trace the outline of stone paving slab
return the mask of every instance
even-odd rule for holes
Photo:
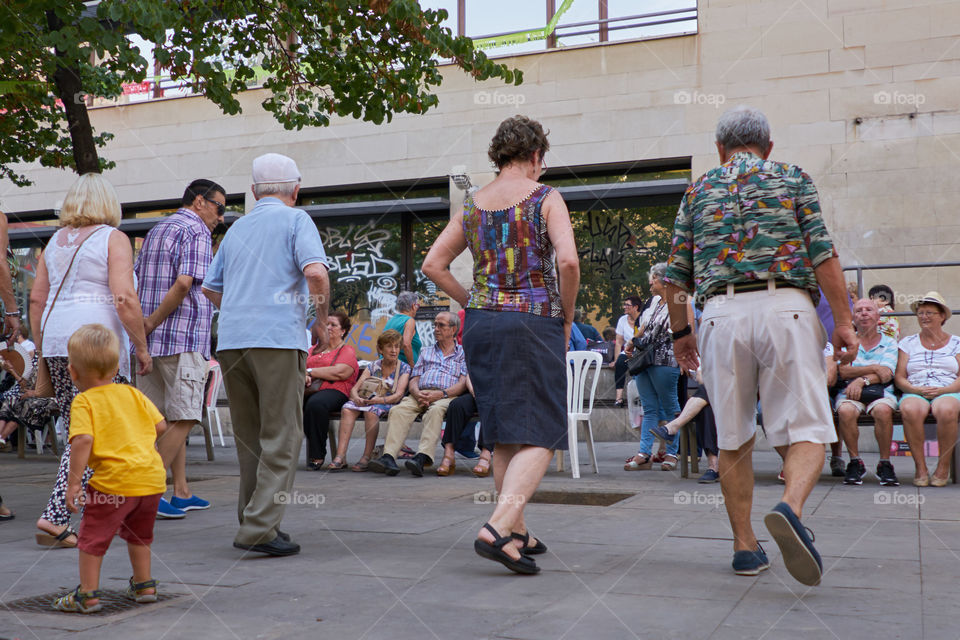
[[[622,463],[636,443],[598,443],[601,475],[584,464],[578,481],[551,468],[540,488],[580,500],[590,493],[623,492],[629,497],[608,506],[532,503],[527,507],[528,526],[550,546],[539,576],[517,576],[473,554],[472,540],[492,508],[487,501],[493,479],[474,479],[465,460],[451,478],[398,476],[298,471],[294,492],[300,501],[289,505],[283,526],[303,547],[300,556],[268,559],[236,550],[230,545],[236,529],[236,464],[233,449],[217,447],[217,460],[209,463],[199,442],[188,447],[194,491],[213,502],[213,508],[156,525],[154,572],[165,591],[183,597],[116,615],[95,617],[50,613],[13,613],[0,608],[0,638],[200,638],[204,640],[306,637],[384,639],[476,637],[505,639],[584,638],[594,639],[671,638],[943,638],[960,636],[955,582],[960,570],[960,487],[914,489],[911,458],[895,459],[904,487],[882,488],[868,477],[862,487],[846,487],[826,469],[807,506],[804,522],[815,531],[826,569],[823,585],[810,589],[790,579],[762,523],[763,512],[781,498],[776,454],[758,451],[753,522],[774,566],[754,579],[733,575],[731,535],[717,485],[701,485],[674,472],[623,472]],[[46,499],[56,466],[54,457],[0,455],[0,491],[18,519],[0,525],[0,602],[69,589],[77,583],[75,550],[43,550],[33,543],[34,521]],[[128,560],[119,540],[104,559],[103,586],[118,589],[129,576]]]

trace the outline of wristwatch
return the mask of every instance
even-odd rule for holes
[[[442,394],[443,398],[448,398],[448,394],[446,388],[442,389]]]
[[[692,328],[689,324],[684,328],[679,331],[672,332],[672,339],[675,341],[688,335],[692,333]]]
[[[865,386],[871,385],[870,384],[868,377],[865,376],[860,379],[862,379]]]

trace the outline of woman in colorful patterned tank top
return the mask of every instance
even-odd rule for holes
[[[453,216],[424,261],[423,272],[466,310],[463,337],[467,365],[474,388],[485,443],[495,443],[493,463],[498,500],[493,513],[475,539],[475,552],[518,573],[534,574],[540,570],[531,556],[546,551],[546,544],[528,534],[523,508],[541,481],[555,449],[567,448],[565,348],[569,340],[579,282],[579,264],[569,214],[560,194],[550,187],[539,183],[549,142],[540,123],[518,115],[501,123],[487,153],[499,173],[494,181],[465,200],[463,211]],[[473,256],[473,283],[469,296],[447,267],[467,247]]]

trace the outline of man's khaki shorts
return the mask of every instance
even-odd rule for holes
[[[798,442],[829,443],[837,440],[827,392],[825,364],[822,352],[827,338],[808,293],[799,289],[779,288],[772,292],[765,290],[712,297],[706,302],[700,322],[698,338],[702,364],[702,375],[709,395],[717,426],[719,450],[735,450],[755,436],[758,391],[767,440],[773,446],[789,445]]]
[[[203,415],[205,383],[209,365],[207,360],[198,352],[187,352],[173,355],[153,358],[153,371],[145,376],[136,376],[136,387],[146,395],[157,407],[168,422],[183,421],[200,421]]]

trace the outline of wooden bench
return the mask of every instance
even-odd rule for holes
[[[699,459],[696,454],[697,450],[697,442],[695,422],[691,421],[683,426],[678,433],[679,441],[679,464],[682,478],[688,478],[691,470],[694,474],[699,473]],[[953,454],[951,460],[951,477],[953,483],[957,483],[957,468],[960,463],[960,447],[954,446]],[[861,414],[857,420],[858,427],[873,427],[874,423],[873,418],[866,414]],[[924,425],[936,425],[936,419],[929,413],[924,421]],[[902,425],[902,419],[898,411],[894,411],[894,425]],[[834,427],[838,428],[838,416],[834,411],[833,415]]]

